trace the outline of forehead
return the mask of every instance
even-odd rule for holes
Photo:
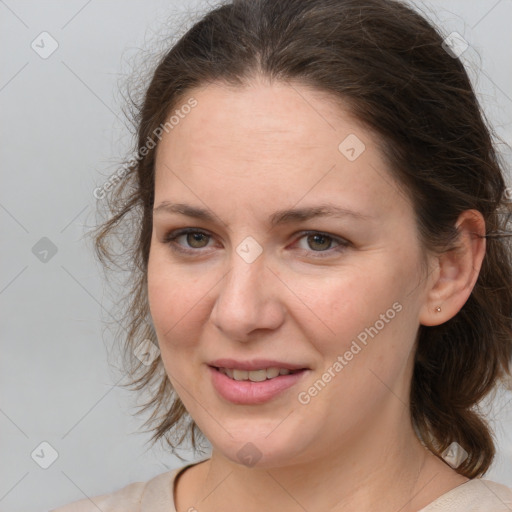
[[[171,146],[194,146],[193,156],[201,157],[203,149],[217,148],[228,154],[239,155],[240,159],[258,155],[260,160],[274,151],[278,153],[285,146],[294,146],[305,149],[327,149],[337,151],[338,142],[351,133],[365,131],[359,122],[335,104],[334,100],[325,93],[297,84],[287,84],[276,82],[270,84],[257,81],[243,87],[234,87],[216,83],[190,91],[181,101],[182,106],[192,95],[197,104],[188,114],[181,116],[180,122],[172,129]],[[265,155],[258,153],[263,149],[267,151]],[[293,153],[286,155],[292,157]]]
[[[301,197],[329,193],[344,200],[358,202],[363,195],[375,208],[380,203],[397,201],[385,195],[396,195],[396,186],[388,172],[375,138],[362,124],[325,93],[298,84],[268,83],[256,82],[244,87],[235,88],[216,83],[190,91],[175,108],[174,112],[193,98],[197,105],[181,113],[179,122],[168,133],[164,133],[157,150],[156,168],[155,199],[166,200],[171,187],[189,196],[193,193],[208,194],[209,198],[222,197],[228,190],[255,204],[261,199],[296,203]]]

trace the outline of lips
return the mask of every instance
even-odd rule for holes
[[[272,400],[293,387],[304,381],[309,373],[309,370],[298,371],[287,375],[281,375],[274,378],[258,382],[254,382],[249,380],[234,380],[217,370],[216,367],[208,365],[208,370],[212,384],[219,397],[233,404],[240,405],[258,405]],[[279,363],[273,360],[272,364]],[[268,364],[267,360],[264,364]]]
[[[241,361],[229,358],[215,359],[207,364],[210,366],[216,368],[223,368],[249,371],[262,370],[260,369],[272,368],[287,369],[291,371],[309,369],[306,365],[293,363],[284,361],[265,359],[255,359],[248,361]]]
[[[253,382],[259,382],[279,377],[279,376],[293,374],[304,370],[295,370],[281,369],[274,367],[273,368],[251,371],[234,369],[218,368],[216,370],[226,375],[232,379],[239,381],[245,380],[249,380]]]

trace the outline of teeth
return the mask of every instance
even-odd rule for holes
[[[220,372],[237,381],[248,380],[255,382],[261,382],[265,380],[274,378],[280,375],[287,375],[291,373],[291,371],[287,369],[280,369],[275,367],[271,367],[271,368],[249,371],[234,369],[219,368]]]

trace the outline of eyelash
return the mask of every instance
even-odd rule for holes
[[[172,231],[171,231],[165,235],[163,242],[169,246],[171,250],[194,256],[198,256],[202,249],[185,249],[180,245],[175,243],[175,240],[181,236],[193,233],[196,234],[201,234],[210,238],[213,236],[204,231],[192,228],[184,228]],[[305,251],[308,252],[317,253],[312,257],[321,258],[332,256],[332,252],[342,252],[351,245],[347,240],[318,231],[306,231],[301,233],[301,235],[297,241],[309,235],[319,235],[332,240],[340,244],[340,245],[334,248],[323,251]],[[325,255],[322,253],[328,253]]]

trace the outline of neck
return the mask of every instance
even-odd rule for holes
[[[180,505],[186,510],[235,512],[242,509],[246,512],[302,510],[357,512],[375,510],[383,512],[412,512],[424,507],[445,492],[467,480],[425,449],[416,436],[409,419],[409,411],[397,397],[390,394],[390,402],[363,427],[359,425],[354,435],[344,435],[344,442],[335,450],[331,447],[322,453],[320,445],[313,450],[317,457],[292,464],[264,468],[243,466],[227,458],[214,448],[211,457],[201,468]]]

